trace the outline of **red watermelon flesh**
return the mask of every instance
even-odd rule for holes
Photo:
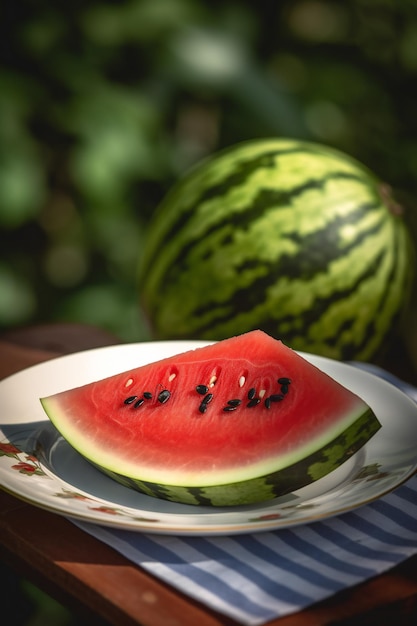
[[[42,399],[42,405],[55,426],[74,448],[105,471],[151,484],[202,488],[240,483],[279,472],[328,449],[335,440],[340,441],[354,424],[363,424],[352,437],[342,440],[354,451],[363,445],[379,427],[376,417],[362,400],[281,342],[260,331],[254,331],[190,351]]]

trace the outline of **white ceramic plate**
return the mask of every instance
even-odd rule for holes
[[[51,424],[40,405],[39,398],[209,343],[178,341],[174,342],[149,342],[100,348],[65,356],[31,367],[0,382],[0,483],[4,489],[27,502],[62,515],[102,525],[154,533],[198,535],[257,532],[303,524],[339,514],[375,500],[407,480],[417,470],[417,405],[395,387],[380,378],[349,365],[316,356],[301,354],[307,359],[361,397],[371,406],[383,426],[362,449],[338,469],[320,480],[291,494],[266,503],[224,509],[177,504],[143,495],[119,484],[98,471],[68,445]]]

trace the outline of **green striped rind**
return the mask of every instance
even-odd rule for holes
[[[102,471],[120,483],[150,496],[187,504],[221,506],[233,506],[270,500],[277,497],[290,493],[319,479],[336,469],[362,447],[380,429],[380,424],[372,411],[368,410],[364,413],[342,433],[322,448],[296,463],[266,476],[254,478],[246,481],[213,486],[195,487],[156,484],[124,476],[104,468],[96,466]]]
[[[142,261],[140,282],[143,306],[157,337],[171,339],[186,338],[221,339],[257,328],[281,339],[295,349],[337,358],[370,359],[393,323],[403,304],[410,280],[410,241],[402,220],[391,211],[388,203],[382,198],[380,183],[370,171],[342,154],[315,144],[282,139],[249,142],[230,149],[199,166],[179,183],[161,204],[150,227]]]

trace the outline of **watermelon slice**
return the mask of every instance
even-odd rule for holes
[[[41,399],[45,411],[60,433],[80,454],[116,480],[147,494],[178,502],[223,506],[265,501],[295,490],[320,478],[340,466],[370,439],[381,426],[372,410],[358,397],[281,342],[260,331],[256,330]]]

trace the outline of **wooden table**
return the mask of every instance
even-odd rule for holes
[[[236,622],[212,611],[180,593],[133,564],[111,548],[85,533],[63,517],[31,506],[0,489],[0,559],[61,602],[80,613],[88,615],[88,623],[93,626],[97,619],[105,619],[111,624],[123,626],[139,625],[146,626],[232,626]],[[403,626],[415,626],[417,622],[417,557],[412,557],[386,573],[351,589],[342,592],[301,612],[270,622],[267,626],[391,626],[397,623]],[[0,336],[0,379],[33,364],[66,353],[117,343],[117,338],[98,329],[79,325],[58,324],[23,329]]]

